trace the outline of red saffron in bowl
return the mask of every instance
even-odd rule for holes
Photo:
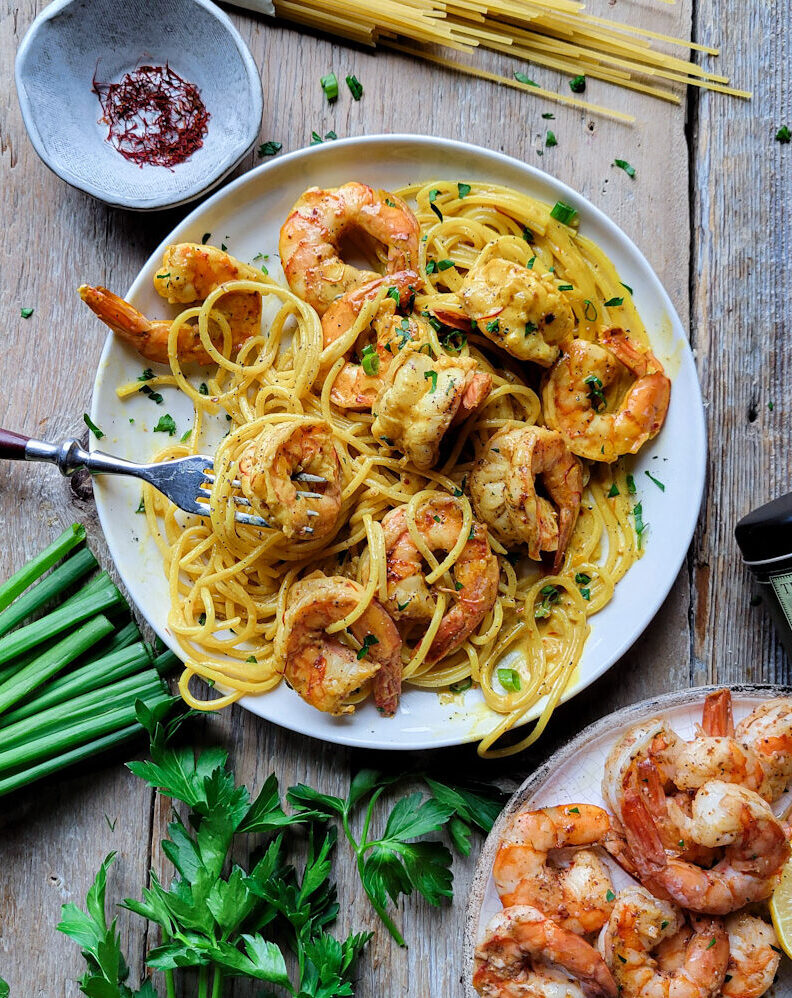
[[[210,115],[201,99],[199,87],[183,79],[167,65],[163,66],[141,66],[116,83],[99,83],[94,76],[92,89],[99,99],[103,112],[102,121],[108,125],[108,139],[123,157],[140,165],[157,165],[171,168],[187,159],[202,146]]]

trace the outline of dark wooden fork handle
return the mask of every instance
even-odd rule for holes
[[[26,445],[31,438],[2,428],[0,428],[0,459],[13,460],[26,460]]]

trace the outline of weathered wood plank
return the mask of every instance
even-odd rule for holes
[[[308,144],[312,130],[348,135],[408,131],[447,136],[499,149],[546,169],[590,197],[634,238],[663,280],[684,322],[688,314],[688,184],[683,111],[626,94],[607,97],[637,114],[639,125],[629,128],[383,52],[373,54],[233,12],[262,72],[266,104],[261,138],[282,141],[286,151]],[[101,344],[73,291],[83,278],[124,290],[149,252],[184,212],[151,217],[112,211],[63,185],[37,160],[22,127],[11,77],[12,56],[38,5],[5,6],[0,34],[0,155],[4,191],[0,287],[7,314],[4,357],[7,374],[0,409],[1,424],[54,436],[81,431]],[[81,963],[74,945],[54,932],[62,899],[81,900],[102,857],[112,847],[124,854],[111,886],[113,897],[138,896],[150,861],[165,876],[168,870],[158,847],[170,810],[161,802],[150,812],[151,799],[138,781],[114,763],[85,778],[70,777],[10,801],[0,849],[4,872],[0,882],[0,973],[10,981],[13,995],[77,995],[76,985],[62,983],[78,975]],[[531,767],[584,722],[654,692],[686,685],[689,677],[688,582],[685,571],[659,616],[630,654],[584,698],[560,711],[542,743],[531,754],[496,767],[478,761],[472,748],[415,757],[357,754],[292,735],[236,709],[206,722],[203,737],[232,746],[238,777],[255,788],[274,769],[284,785],[303,780],[329,792],[343,792],[353,771],[363,765],[418,768],[431,764],[449,773],[521,779]],[[342,904],[341,930],[373,928],[377,934],[361,964],[358,994],[462,994],[458,981],[466,884],[474,861],[456,862],[457,892],[452,908],[436,911],[411,899],[399,918],[411,947],[402,953],[377,924],[359,888],[349,853],[341,850],[335,867]],[[6,575],[71,518],[88,520],[95,549],[103,553],[90,503],[78,500],[52,469],[4,468],[0,474],[0,521],[13,527],[0,554],[0,575]],[[650,3],[608,3],[598,0],[590,8],[683,35],[690,29],[690,0],[668,9]],[[366,88],[362,101],[327,105],[318,78],[332,67],[340,78],[354,72]],[[136,918],[121,916],[134,973],[141,969],[143,938]],[[543,110],[553,111],[558,147],[545,150]],[[639,172],[634,182],[610,166],[615,157],[630,159]],[[19,305],[35,306],[34,317],[26,323],[17,318]],[[39,503],[46,509],[43,520],[21,512]],[[35,344],[31,382],[14,374],[31,368],[31,343]],[[604,97],[607,89],[590,84],[591,99]],[[508,63],[491,56],[487,65],[504,70]],[[102,815],[119,818],[113,834]],[[237,988],[240,998],[254,991]]]

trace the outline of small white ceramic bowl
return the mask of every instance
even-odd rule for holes
[[[252,146],[258,134],[262,112],[262,88],[258,70],[247,47],[227,16],[208,0],[55,0],[36,18],[19,47],[16,60],[16,82],[23,118],[31,140],[42,161],[66,182],[111,205],[140,211],[160,209],[186,203],[216,187],[237,165]],[[203,146],[174,168],[136,164],[125,159],[107,140],[107,126],[100,122],[102,108],[92,88],[94,75],[101,82],[115,82],[141,64],[167,65],[187,81],[197,85],[210,117]]]

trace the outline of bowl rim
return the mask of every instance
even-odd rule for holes
[[[34,102],[28,93],[25,81],[25,66],[34,41],[43,26],[79,0],[54,0],[32,22],[19,45],[15,60],[15,82],[22,118],[29,138],[39,158],[57,177],[77,189],[112,207],[140,211],[151,211],[177,207],[193,201],[218,186],[238,165],[253,146],[260,129],[263,113],[263,90],[259,70],[245,41],[226,13],[209,0],[183,0],[202,8],[222,25],[231,38],[244,66],[254,107],[248,128],[226,156],[218,172],[185,189],[183,195],[175,198],[159,196],[117,199],[89,180],[79,178],[50,155],[38,127]]]

